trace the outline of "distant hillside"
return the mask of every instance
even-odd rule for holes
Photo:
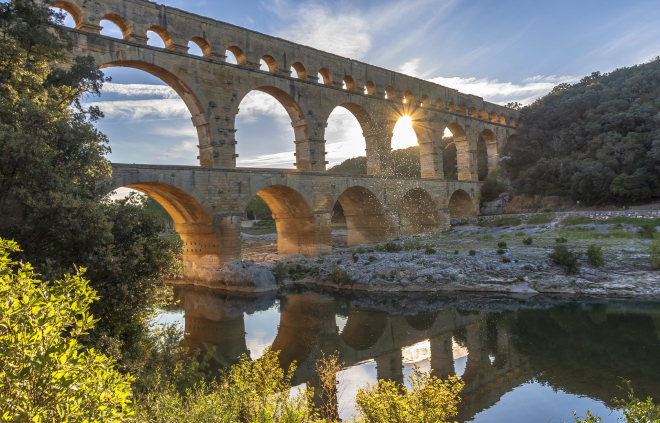
[[[568,195],[584,204],[605,204],[609,203],[628,204],[652,201],[660,197],[660,58],[649,63],[616,70],[604,76],[597,72],[572,85],[560,84],[549,94],[521,110],[519,134],[506,146],[502,166],[511,180],[516,193],[532,195]]]

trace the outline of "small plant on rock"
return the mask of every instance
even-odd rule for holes
[[[506,249],[507,247],[507,243],[503,241],[499,241],[501,242],[498,242],[497,246],[499,247],[497,248]]]
[[[470,251],[469,249],[469,254],[470,256],[474,256],[476,255],[476,251],[472,249]]]
[[[637,232],[640,236],[641,238],[646,239],[653,239],[656,232],[657,232],[656,227],[653,223],[646,223],[642,225],[641,225],[638,230]]]
[[[660,240],[655,240],[657,241],[654,241],[650,248],[649,255],[649,260],[651,264],[651,266],[655,269],[660,269]]]
[[[496,251],[498,255],[502,255],[506,253],[506,251],[505,250],[500,248],[501,249],[499,249]]]
[[[587,258],[589,263],[594,266],[602,266],[604,263],[604,259],[602,249],[600,246],[594,244],[590,244],[586,251]]]
[[[528,245],[532,245],[533,241],[534,240],[530,237],[526,237],[528,238],[524,238],[522,242],[524,243],[522,244]]]
[[[352,258],[354,263],[357,263],[359,259],[359,257],[355,252],[353,253],[352,254]]]
[[[330,274],[331,280],[336,284],[341,286],[348,285],[353,285],[354,281],[344,269],[340,269],[335,265],[333,265],[332,270]]]
[[[579,265],[578,261],[579,257],[579,253],[570,250],[563,244],[559,244],[554,247],[553,251],[549,255],[550,259],[556,264],[562,266],[567,274],[572,274],[577,273],[579,269]]]
[[[280,283],[289,277],[288,269],[286,264],[283,262],[277,262],[272,271],[276,281]]]
[[[567,241],[568,240],[564,237],[558,237],[556,238],[555,239],[556,243],[566,243]]]
[[[427,245],[425,248],[425,254],[432,255],[432,254],[436,254],[436,249],[432,247]]]

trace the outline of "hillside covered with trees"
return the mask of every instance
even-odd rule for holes
[[[507,145],[501,165],[510,179],[516,194],[569,196],[574,200],[590,205],[613,204],[627,205],[660,199],[660,58],[648,63],[620,69],[604,75],[596,72],[574,84],[560,84],[547,95],[521,110],[519,133]]]

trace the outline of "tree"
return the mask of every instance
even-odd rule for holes
[[[66,275],[63,280],[47,283],[36,279],[31,266],[13,261],[9,254],[18,252],[17,244],[0,238],[0,357],[0,415],[3,421],[65,421],[74,422],[93,421],[104,422],[119,421],[127,414],[130,397],[130,376],[123,376],[113,369],[113,361],[93,350],[85,350],[77,340],[93,327],[94,321],[88,311],[90,303],[97,298],[87,281],[81,277],[84,269],[77,275]]]

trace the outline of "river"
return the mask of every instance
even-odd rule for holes
[[[174,293],[179,305],[161,316],[161,321],[179,321],[184,327],[187,346],[213,352],[213,363],[219,367],[233,362],[243,353],[256,360],[268,346],[281,351],[280,358],[284,365],[296,360],[298,368],[293,379],[293,385],[305,383],[314,377],[314,364],[322,353],[339,352],[346,367],[336,376],[340,381],[339,414],[345,420],[355,413],[353,402],[358,387],[379,377],[404,381],[415,366],[441,376],[455,373],[465,382],[458,422],[573,422],[573,410],[583,417],[588,409],[603,418],[603,422],[616,422],[621,413],[614,407],[613,398],[624,397],[621,378],[630,380],[637,396],[660,398],[660,303],[597,298],[485,295],[370,295],[348,296],[329,293],[307,292],[253,296],[233,296],[200,288],[177,287]]]

